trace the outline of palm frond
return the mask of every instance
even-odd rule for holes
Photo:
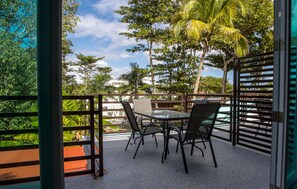
[[[203,22],[204,21],[196,20],[190,20],[187,25],[187,35],[192,38],[199,40],[203,34],[208,32],[209,30],[209,25]]]
[[[248,48],[248,43],[246,38],[239,34],[239,36],[238,34],[234,44],[234,51],[236,56],[241,57],[242,57],[248,54],[249,49]]]

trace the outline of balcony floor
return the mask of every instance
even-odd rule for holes
[[[162,188],[178,189],[183,188],[188,189],[193,188],[197,188],[201,189],[205,188],[209,189],[213,188],[244,189],[250,189],[252,188],[263,189],[269,188],[270,165],[270,156],[251,151],[240,147],[235,147],[228,143],[219,140],[213,139],[213,143],[218,165],[217,169],[214,167],[209,147],[207,142],[207,149],[204,149],[205,157],[203,158],[200,151],[195,148],[193,156],[190,156],[190,146],[186,146],[185,149],[189,171],[189,174],[185,174],[181,155],[180,151],[175,153],[176,142],[173,140],[170,141],[170,153],[167,160],[161,165],[162,146],[163,142],[162,137],[158,136],[159,147],[157,148],[152,137],[148,136],[145,139],[145,145],[140,147],[136,159],[132,158],[137,145],[130,145],[125,153],[124,148],[128,140],[109,141],[104,143],[104,166],[108,173],[96,181],[89,175],[66,178],[66,188],[73,189],[86,189],[90,188],[95,189],[139,189]]]

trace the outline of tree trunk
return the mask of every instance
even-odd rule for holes
[[[198,91],[200,83],[201,75],[203,67],[204,61],[205,56],[207,51],[206,48],[203,48],[203,51],[201,56],[200,63],[198,69],[198,71],[194,87],[194,91],[193,92],[194,94],[198,94]]]
[[[150,66],[151,74],[151,78],[153,90],[153,94],[157,93],[156,92],[155,88],[154,73],[153,64],[152,49],[153,42],[151,40],[149,43],[149,58]]]
[[[224,66],[223,71],[222,86],[222,92],[223,94],[226,93],[226,89],[227,79],[227,72],[228,72],[227,68],[228,62],[226,61],[224,56],[223,55],[223,60]]]

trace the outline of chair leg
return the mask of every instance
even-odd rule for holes
[[[136,150],[134,154],[133,159],[135,159],[137,153],[141,143],[143,140],[143,135],[139,142]]]
[[[128,147],[132,137],[134,136],[134,132],[132,132],[130,137],[129,138],[128,142],[126,146],[125,151],[126,151]]]
[[[176,150],[176,154],[178,152],[179,142],[177,142]]]
[[[193,154],[193,152],[195,144],[195,140],[193,138],[191,149],[191,157]]]
[[[182,140],[181,135],[179,132],[179,137],[180,143],[179,141],[181,148],[182,156],[185,170],[186,175],[188,173],[188,169],[186,159],[184,150]]]
[[[204,149],[206,149],[206,145],[205,144],[204,139],[201,139],[204,147]]]
[[[157,148],[158,146],[158,144],[155,133],[154,135],[153,135],[155,140],[156,146]]]
[[[213,159],[215,167],[217,167],[217,164],[214,151],[213,148],[212,142],[210,138],[209,141],[210,146]]]
[[[169,131],[168,134],[166,138],[165,152],[164,150],[165,154],[164,159],[167,159],[168,150],[169,142]]]

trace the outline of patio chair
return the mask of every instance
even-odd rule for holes
[[[193,154],[194,147],[198,148],[202,153],[203,158],[204,154],[202,149],[195,145],[195,141],[203,139],[205,142],[209,142],[210,147],[215,168],[217,164],[215,156],[211,139],[211,136],[217,116],[219,110],[221,105],[219,104],[197,104],[193,106],[189,120],[189,124],[185,133],[182,133],[178,127],[174,126],[169,126],[167,133],[167,138],[165,150],[163,154],[165,159],[167,158],[169,139],[175,139],[180,144],[181,150],[185,171],[188,174],[188,169],[183,145],[189,144],[192,145],[191,154]],[[171,134],[170,131],[176,131],[178,134]]]
[[[209,100],[195,100],[194,103],[194,105],[204,104],[208,104],[209,102]],[[188,121],[185,121],[183,124],[182,128],[181,126],[181,132],[185,131],[187,129],[188,125]],[[177,143],[176,150],[177,153],[178,151],[178,149],[179,143]],[[205,149],[206,147],[206,146],[202,138],[202,142]]]
[[[152,109],[151,100],[149,99],[133,99],[134,111],[137,112],[150,112],[154,111]],[[139,122],[142,129],[145,126],[159,126],[164,123],[153,121],[152,119],[145,117],[140,116],[136,116],[137,123],[138,122]]]
[[[155,134],[159,133],[163,133],[163,130],[162,130],[158,128],[145,126],[144,129],[139,128],[139,126],[136,120],[135,116],[129,103],[127,102],[121,102],[123,106],[132,130],[131,136],[130,136],[127,144],[125,150],[126,151],[128,147],[132,137],[136,134],[139,135],[135,140],[139,139],[139,142],[136,150],[134,154],[133,159],[135,159],[137,153],[141,143],[142,142],[143,144],[144,140],[144,136],[151,135],[153,135],[155,139],[156,146],[158,147],[158,145],[157,140]]]
[[[256,137],[258,133],[259,131],[260,126],[261,128],[261,123],[271,124],[272,122],[272,102],[271,100],[263,99],[254,99],[254,100],[259,117],[260,122],[258,124],[257,131],[255,135]],[[265,135],[266,134],[267,134],[268,125],[266,125]]]
[[[196,104],[208,104],[209,102],[209,100],[195,100],[194,102],[194,106]]]
[[[133,99],[133,104],[135,113],[136,112],[141,112],[145,111],[147,112],[151,112],[152,110],[151,100],[149,99]],[[152,120],[148,118],[144,118],[141,116],[136,116],[137,121],[141,123],[141,127],[143,127],[143,126],[145,122],[145,121],[150,123],[152,122]]]

